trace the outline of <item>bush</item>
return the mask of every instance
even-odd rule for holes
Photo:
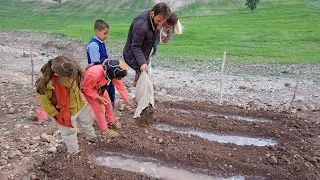
[[[246,4],[245,5],[253,11],[256,7],[259,1],[260,0],[246,0]]]

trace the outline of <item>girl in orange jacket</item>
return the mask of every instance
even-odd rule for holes
[[[46,63],[41,69],[40,77],[36,80],[36,91],[40,94],[39,99],[40,104],[49,115],[52,116],[57,123],[60,133],[66,144],[69,153],[73,154],[77,154],[79,151],[77,136],[77,122],[87,134],[87,140],[92,141],[96,141],[96,136],[92,124],[88,115],[87,107],[84,104],[84,99],[82,94],[80,91],[80,85],[84,77],[84,73],[78,62],[68,55],[60,55]]]
[[[123,83],[121,79],[127,75],[127,71],[123,62],[116,60],[107,60],[103,62],[105,63],[89,66],[86,70],[86,74],[81,89],[87,101],[92,108],[96,116],[97,121],[101,131],[105,134],[111,137],[116,137],[118,134],[118,132],[108,128],[108,124],[106,119],[106,115],[108,118],[108,122],[118,131],[121,127],[120,122],[116,122],[113,115],[112,104],[107,91],[100,90],[100,87],[104,86],[112,81],[114,85],[119,92],[125,102],[128,104],[128,98],[126,88]]]

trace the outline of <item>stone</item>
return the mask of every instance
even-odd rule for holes
[[[31,53],[29,52],[23,52],[22,57],[26,58],[30,58],[31,57]],[[34,57],[34,56],[33,55],[33,57]]]
[[[303,96],[296,96],[294,101],[300,103],[304,101],[305,101],[305,97]]]
[[[55,137],[51,135],[46,135],[48,134],[44,133],[41,135],[41,138],[46,142],[50,142],[48,143],[53,142],[55,141]]]
[[[22,127],[22,124],[17,124],[14,126],[18,129]]]
[[[0,157],[5,160],[8,160],[9,158],[7,156],[3,155]]]
[[[308,108],[303,105],[301,105],[296,108],[300,111],[308,111]]]
[[[270,163],[275,164],[279,163],[278,162],[277,158],[275,156],[271,156],[270,159]]]
[[[39,136],[37,136],[31,139],[35,140],[40,140],[42,138]]]
[[[16,153],[15,151],[10,151],[8,155],[6,156],[10,159],[11,159],[15,158],[17,154]]]
[[[29,153],[30,151],[30,149],[29,148],[25,148],[20,151],[25,154],[25,153]]]
[[[65,141],[62,139],[56,139],[55,142],[59,144],[63,143]]]
[[[304,158],[306,160],[310,162],[311,162],[311,163],[316,165],[317,164],[317,160],[314,158],[307,155],[305,155]]]
[[[37,175],[33,174],[30,176],[30,180],[37,180],[37,178],[38,180]]]
[[[16,150],[16,155],[20,156],[24,154],[19,150]]]
[[[6,102],[6,106],[9,108],[13,107],[12,106],[12,103],[10,102]],[[1,99],[2,101],[2,98]],[[5,99],[4,100],[5,102]]]
[[[39,145],[39,143],[34,143],[36,144],[33,144],[28,148],[32,149],[36,149]]]
[[[238,86],[240,87],[238,88],[243,90],[248,88],[245,86]]]
[[[19,163],[17,164],[21,166],[23,165],[26,165],[28,163],[29,159],[28,157],[23,157]]]
[[[164,89],[161,89],[160,92],[159,90],[157,94],[160,96],[165,96],[167,93],[166,89],[162,88]]]
[[[162,141],[163,143],[163,139],[160,138],[158,141],[161,145]]]
[[[46,150],[50,153],[54,153],[57,152],[57,148],[54,146],[51,147]]]
[[[307,104],[306,107],[309,111],[315,111],[316,108],[315,107],[313,104]]]
[[[3,159],[1,159],[0,162],[0,166],[6,166],[8,164],[7,160]]]
[[[10,107],[12,108],[9,108],[9,114],[14,114],[16,110],[14,107]]]
[[[295,109],[291,109],[290,112],[290,114],[296,114],[297,112],[297,110]]]

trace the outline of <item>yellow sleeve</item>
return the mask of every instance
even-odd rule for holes
[[[53,92],[53,90],[51,89],[47,89],[44,94],[40,95],[39,97],[39,101],[40,105],[44,108],[45,112],[49,114],[50,116],[54,116],[59,113],[56,108],[55,108],[53,104],[52,106],[51,100]]]

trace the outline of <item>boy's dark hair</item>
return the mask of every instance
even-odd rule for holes
[[[168,18],[171,12],[170,8],[169,7],[166,3],[159,3],[155,5],[151,10],[155,11],[154,12],[154,16],[158,15],[159,14],[163,15],[164,18]]]
[[[109,26],[105,21],[101,20],[96,20],[94,26],[94,30],[96,30],[96,29],[100,31],[104,29],[105,28],[109,29]]]
[[[167,24],[172,25],[172,26],[176,25],[178,20],[178,16],[176,12],[172,12],[167,20]]]

